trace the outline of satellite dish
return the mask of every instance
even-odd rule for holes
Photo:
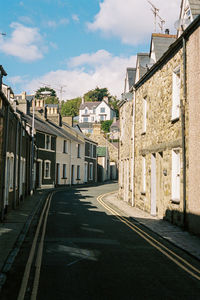
[[[178,20],[174,23],[174,25],[175,29],[179,30],[183,28],[183,29],[187,27],[191,22],[191,20],[189,19],[180,19]]]
[[[155,60],[151,58],[150,57],[148,62],[144,62],[140,63],[140,65],[142,68],[149,69],[155,64]]]

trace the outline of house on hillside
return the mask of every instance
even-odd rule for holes
[[[116,113],[115,112],[111,107],[108,102],[108,98],[106,97],[104,97],[103,101],[95,102],[84,102],[82,99],[82,104],[80,105],[79,112],[79,123],[98,123],[102,121],[111,120],[115,117],[116,117]]]

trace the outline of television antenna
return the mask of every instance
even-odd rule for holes
[[[161,30],[161,33],[163,33],[164,28],[165,20],[163,19],[157,14],[158,17],[160,21],[160,23],[158,23],[159,26]]]
[[[55,87],[49,84],[44,83],[40,82],[40,83],[46,87],[54,89],[60,93],[60,102],[62,102],[63,98],[62,100],[63,94],[63,92],[65,92],[64,88],[68,86],[66,85],[62,85],[58,87],[60,88],[55,88]]]
[[[152,4],[151,1],[147,0],[151,6],[152,7],[151,10],[153,12],[154,18],[154,29],[156,33],[156,23],[159,10],[159,9],[155,7],[156,6]]]
[[[6,33],[4,33],[0,32],[0,35],[5,36],[6,36]]]

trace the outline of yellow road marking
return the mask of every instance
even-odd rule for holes
[[[23,300],[25,295],[26,290],[29,277],[32,263],[33,261],[36,245],[38,238],[39,233],[43,218],[47,205],[49,202],[50,194],[49,194],[46,200],[46,202],[44,206],[39,220],[34,238],[29,255],[29,256],[25,269],[21,285],[17,300]]]
[[[194,271],[200,274],[200,270],[195,267],[188,262],[186,260],[179,256],[171,250],[152,237],[144,231],[128,220],[127,220],[116,211],[103,201],[102,198],[110,194],[111,193],[107,193],[107,194],[100,195],[97,199],[97,201],[113,215],[123,223],[127,225],[128,227],[139,235],[144,239],[150,244],[162,253],[176,264],[181,268],[194,277],[198,280],[200,281],[200,276],[197,275],[173,257],[177,258],[189,267]],[[170,256],[173,255],[174,257]]]

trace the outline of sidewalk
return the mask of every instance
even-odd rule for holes
[[[24,201],[20,203],[19,207],[15,210],[10,211],[6,216],[4,222],[0,224],[0,290],[5,282],[7,273],[10,269],[15,258],[16,257],[28,231],[32,220],[35,214],[38,210],[42,204],[49,190],[39,190],[41,191],[36,191],[34,195],[27,197]]]
[[[131,207],[128,203],[118,199],[117,192],[107,196],[103,198],[104,202],[105,202],[119,212],[123,213],[123,216],[135,218],[134,219],[151,230],[164,238],[185,251],[189,253],[195,257],[200,260],[200,237],[193,235],[186,231],[184,231],[179,227],[172,224],[157,217],[154,217],[147,213],[135,207]]]

